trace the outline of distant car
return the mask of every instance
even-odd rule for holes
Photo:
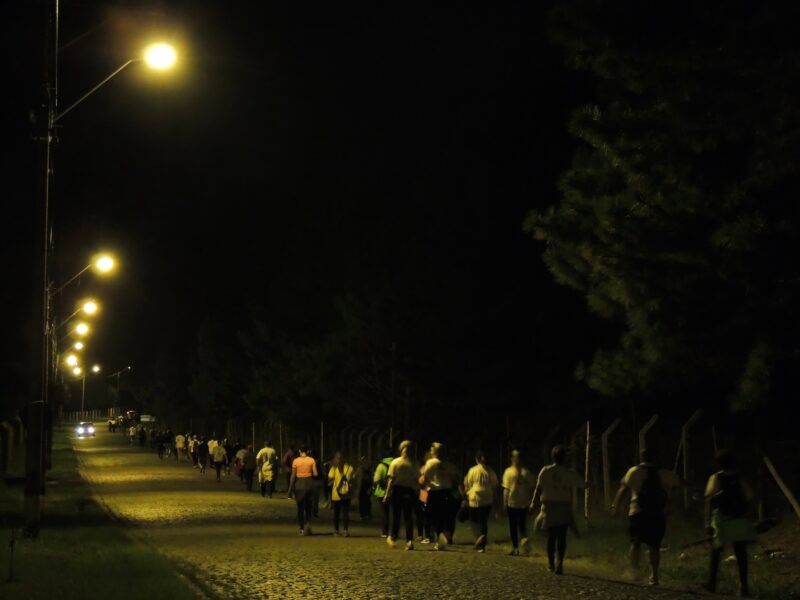
[[[79,437],[95,437],[95,428],[93,422],[80,422],[76,427],[76,435]]]

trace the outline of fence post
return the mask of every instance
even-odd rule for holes
[[[702,415],[702,410],[697,409],[681,428],[681,438],[680,443],[682,448],[683,458],[683,468],[682,472],[684,481],[688,481],[690,477],[690,457],[689,434],[690,429]],[[688,489],[684,488],[683,492],[684,508],[685,512],[689,509],[690,499],[690,494]]]
[[[588,531],[589,521],[589,481],[591,437],[590,421],[586,421],[586,428],[585,450],[584,481],[584,513],[585,523]]]
[[[373,457],[372,450],[372,439],[377,432],[378,434],[378,430],[372,429],[367,436],[367,450],[368,462],[373,465],[372,458]]]
[[[364,454],[363,450],[362,441],[363,436],[369,431],[369,428],[364,428],[359,431],[357,439],[357,445],[358,453],[359,457]]]
[[[655,424],[659,418],[659,414],[654,414],[643,426],[640,430],[638,436],[639,452],[646,448],[646,437],[648,432]]]
[[[572,459],[572,466],[575,471],[579,473],[578,464],[578,452],[579,446],[578,441],[580,437],[585,431],[585,425],[581,425],[573,434],[570,438],[570,447]],[[576,493],[572,493],[573,511],[577,510],[578,506],[578,497]]]
[[[606,510],[610,509],[612,500],[610,466],[609,449],[609,437],[619,425],[621,422],[621,418],[616,418],[611,424],[603,433],[601,437],[602,464],[603,474],[604,496]]]
[[[351,427],[349,432],[348,441],[348,451],[351,457],[354,453],[354,437],[356,433],[355,428]],[[360,454],[354,458],[358,461],[360,462],[361,456]]]

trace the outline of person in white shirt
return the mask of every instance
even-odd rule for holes
[[[558,575],[563,574],[563,563],[566,551],[566,540],[569,527],[574,524],[572,509],[572,500],[575,488],[585,488],[585,482],[576,472],[564,466],[567,454],[566,449],[562,446],[555,446],[551,452],[553,463],[545,467],[540,471],[530,505],[530,512],[534,511],[537,500],[541,503],[540,512],[536,519],[537,528],[546,529],[548,536],[547,543],[548,569]]]
[[[180,433],[176,435],[174,440],[176,451],[176,461],[181,463],[184,452],[186,441],[186,437]]]
[[[469,510],[469,516],[476,539],[474,546],[479,553],[485,552],[488,533],[488,521],[493,506],[499,506],[499,483],[496,473],[487,464],[484,452],[478,451],[475,456],[476,464],[468,472],[464,480],[464,488]]]
[[[278,466],[278,453],[270,441],[264,441],[264,447],[257,453],[256,458],[259,474],[259,480],[262,497],[272,498],[276,485]]]
[[[535,486],[534,475],[522,464],[520,452],[514,449],[511,454],[511,464],[504,472],[502,480],[503,496],[503,505],[508,517],[512,547],[511,556],[519,555],[521,546],[524,554],[528,552],[527,520],[528,510]]]
[[[383,502],[387,503],[391,502],[392,514],[391,533],[387,539],[389,547],[395,547],[399,535],[400,517],[403,516],[406,530],[406,550],[414,550],[413,540],[414,526],[412,514],[415,504],[418,500],[420,470],[418,464],[410,456],[411,441],[405,440],[399,444],[400,456],[394,459],[389,466],[387,476],[387,487]]]
[[[444,550],[452,538],[455,528],[455,523],[459,505],[456,496],[459,492],[460,482],[460,474],[457,468],[446,459],[446,448],[442,443],[434,442],[430,449],[430,457],[425,463],[422,469],[423,485],[428,488],[428,494],[426,506],[430,517],[431,528],[436,550]]]
[[[630,553],[631,563],[635,573],[639,570],[642,543],[648,547],[651,570],[650,585],[659,586],[660,546],[666,531],[666,520],[669,498],[683,484],[679,477],[672,471],[659,466],[655,453],[649,449],[641,449],[640,454],[640,464],[630,468],[623,478],[611,508],[612,515],[616,515],[619,504],[623,496],[629,492],[631,496],[628,514],[630,538],[631,542]]]
[[[227,453],[224,445],[215,440],[215,443],[212,449],[212,444],[210,439],[209,446],[211,449],[210,454],[216,473],[216,479],[219,484],[221,481],[221,473],[222,469],[228,462]]]

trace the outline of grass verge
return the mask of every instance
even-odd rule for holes
[[[107,598],[118,600],[149,598],[197,599],[197,592],[177,573],[174,565],[152,549],[132,539],[121,524],[113,520],[92,498],[90,488],[80,477],[77,460],[65,431],[57,431],[54,438],[53,469],[48,475],[47,493],[40,537],[36,540],[21,538],[23,499],[22,473],[23,457],[17,457],[5,479],[0,484],[0,597],[33,600]],[[12,530],[16,540],[13,547],[13,579],[9,582]]]

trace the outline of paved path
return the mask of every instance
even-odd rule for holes
[[[659,590],[578,576],[555,577],[546,571],[541,556],[514,558],[506,556],[507,546],[490,546],[486,554],[476,554],[470,546],[456,546],[438,554],[426,545],[412,552],[389,548],[378,536],[374,526],[351,525],[352,538],[333,538],[328,510],[310,538],[299,537],[294,519],[294,503],[283,498],[263,500],[257,492],[248,493],[234,476],[217,485],[213,471],[201,476],[195,469],[168,459],[161,461],[148,449],[130,448],[123,436],[100,431],[96,439],[74,440],[84,476],[90,481],[99,500],[131,526],[136,535],[173,560],[211,595],[242,600],[267,598],[298,599],[334,598],[338,599],[441,598],[565,599],[588,598],[624,600],[685,598],[693,595],[664,589]]]

